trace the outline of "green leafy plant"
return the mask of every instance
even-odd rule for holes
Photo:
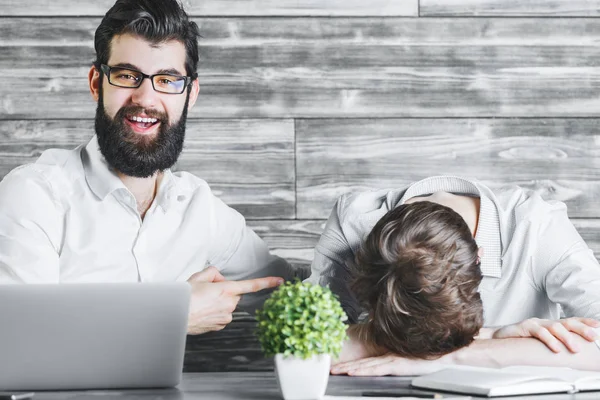
[[[329,288],[296,281],[298,282],[286,282],[271,294],[270,298],[265,301],[262,309],[257,311],[258,328],[257,333],[262,348],[265,355],[270,356],[281,353],[287,356],[294,356],[305,359],[317,354],[330,354],[337,357],[341,351],[343,342],[346,337],[346,326],[343,322],[348,319],[338,300]]]

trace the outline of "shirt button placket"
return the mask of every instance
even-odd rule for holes
[[[142,224],[142,220],[137,209],[137,203],[133,195],[130,194],[128,200],[130,205],[132,209],[132,214],[134,218],[131,223],[133,229],[132,254],[133,258],[135,262],[138,281],[142,282],[142,275],[140,270],[140,266],[139,257],[137,251],[140,235]]]

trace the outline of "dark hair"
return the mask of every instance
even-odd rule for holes
[[[129,33],[139,36],[154,44],[170,40],[177,40],[183,43],[186,50],[186,57],[185,66],[187,75],[195,78],[198,62],[198,45],[199,29],[196,23],[189,20],[187,15],[179,1],[175,0],[117,0],[105,15],[95,33],[94,43],[96,52],[96,59],[93,64],[100,70],[100,64],[108,63],[111,41],[114,36]]]
[[[359,337],[374,345],[408,358],[436,358],[470,344],[483,325],[483,309],[478,287],[482,278],[478,257],[478,247],[467,224],[461,216],[452,209],[436,203],[422,201],[400,206],[388,212],[374,227],[356,256],[351,287],[357,298],[369,312],[368,320],[358,328]]]

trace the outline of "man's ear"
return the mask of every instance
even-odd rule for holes
[[[478,250],[477,255],[478,253],[478,260],[481,261],[482,257],[483,259],[484,253],[484,249],[483,247],[479,247]]]
[[[92,96],[96,102],[98,102],[100,94],[100,83],[101,75],[99,71],[97,70],[95,66],[92,66],[88,74],[88,78],[90,90]]]
[[[192,81],[192,87],[190,92],[190,96],[188,104],[188,111],[192,108],[196,101],[199,93],[199,82],[198,78],[197,78]]]

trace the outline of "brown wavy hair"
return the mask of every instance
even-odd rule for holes
[[[390,211],[377,223],[356,255],[350,286],[357,298],[369,313],[367,321],[358,327],[358,336],[368,343],[408,358],[434,359],[470,344],[483,325],[483,309],[478,287],[482,279],[478,255],[478,247],[467,224],[461,216],[452,209],[436,203],[422,201],[409,204],[401,205]]]

